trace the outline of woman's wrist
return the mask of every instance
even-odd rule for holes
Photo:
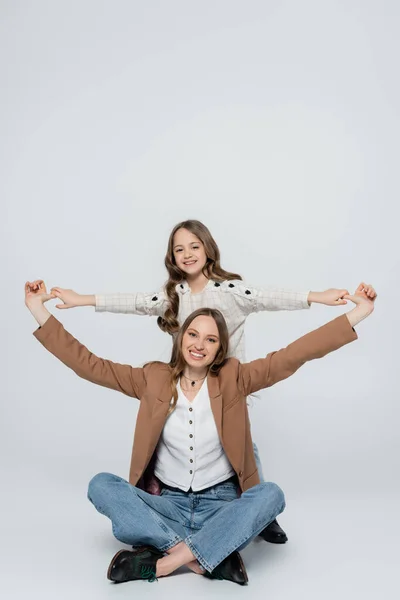
[[[346,315],[348,319],[351,326],[354,327],[359,324],[359,323],[370,315],[373,311],[373,306],[371,307],[364,304],[363,305],[359,305],[355,307],[350,311]]]
[[[39,326],[43,326],[50,317],[51,313],[47,309],[42,302],[27,302],[26,305],[37,322]]]

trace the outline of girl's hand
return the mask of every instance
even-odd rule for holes
[[[36,280],[32,282],[26,282],[25,287],[25,303],[27,307],[32,306],[36,304],[43,304],[49,300],[56,297],[52,294],[48,294],[43,280]]]
[[[308,298],[308,303],[313,303],[311,302],[323,304],[329,306],[334,306],[343,305],[347,304],[347,301],[343,299],[345,295],[348,295],[349,293],[347,289],[341,289],[331,288],[321,292],[310,292]]]
[[[51,293],[56,297],[62,301],[62,304],[57,304],[55,308],[61,309],[65,309],[72,308],[80,306],[95,306],[95,295],[85,295],[79,294],[73,290],[69,289],[65,289],[58,287],[51,288]]]
[[[345,295],[344,298],[353,302],[356,306],[347,315],[350,323],[353,327],[372,313],[374,309],[374,304],[377,297],[376,290],[369,284],[362,283],[358,287],[354,295]]]
[[[62,301],[62,304],[57,304],[55,308],[62,309],[72,308],[78,306],[79,306],[79,301],[80,295],[74,291],[70,289],[65,289],[58,287],[54,287],[50,289],[54,296]]]

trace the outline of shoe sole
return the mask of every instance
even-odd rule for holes
[[[282,539],[277,538],[269,539],[261,535],[259,537],[265,541],[269,543],[276,544],[285,544],[288,540],[288,538],[280,538]]]

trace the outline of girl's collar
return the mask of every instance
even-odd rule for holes
[[[176,289],[180,294],[190,293],[191,291],[190,287],[187,281],[183,280],[181,283],[177,284]],[[198,294],[202,293],[204,291],[208,288],[214,286],[214,282],[211,278],[200,293],[199,291]]]

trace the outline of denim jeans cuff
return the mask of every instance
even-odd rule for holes
[[[213,569],[202,556],[197,549],[193,543],[191,539],[191,536],[188,536],[184,541],[186,545],[187,545],[194,555],[199,563],[204,568],[210,573]]]

